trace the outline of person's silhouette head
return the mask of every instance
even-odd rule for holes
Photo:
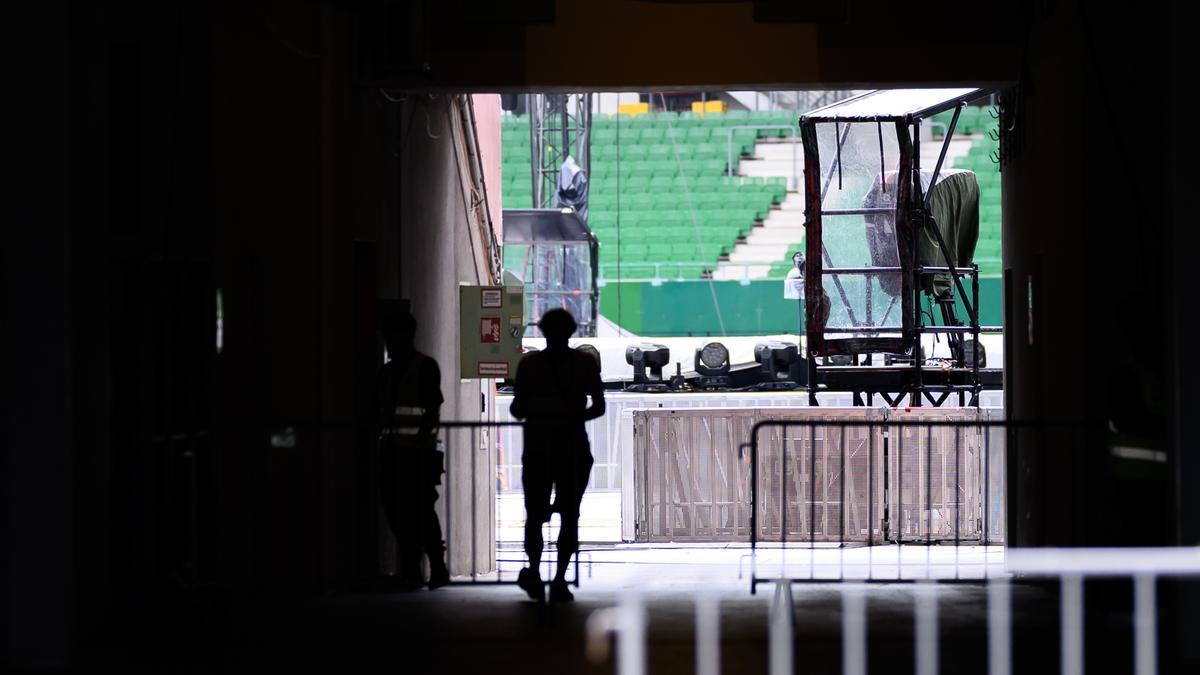
[[[548,348],[567,348],[568,340],[578,327],[571,314],[566,309],[556,308],[548,311],[543,315],[538,325],[546,340]]]
[[[415,319],[408,311],[395,311],[385,314],[381,319],[380,326],[388,353],[391,358],[395,358],[397,355],[408,354],[415,351],[414,341],[417,324]]]

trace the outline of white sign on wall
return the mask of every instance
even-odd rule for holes
[[[515,376],[516,366],[522,355],[521,344],[525,326],[523,288],[519,286],[460,286],[460,378],[467,379],[511,378]]]

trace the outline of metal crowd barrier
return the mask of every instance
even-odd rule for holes
[[[647,542],[795,542],[871,545],[875,543],[960,540],[985,545],[1003,542],[1003,463],[991,459],[1003,456],[1004,439],[1000,429],[979,427],[975,424],[1003,416],[999,410],[921,408],[908,410],[858,408],[641,410],[634,413],[637,541]],[[906,423],[919,420],[935,423],[962,422],[971,426],[916,428]],[[746,454],[751,435],[756,449],[753,459]],[[933,485],[925,491],[917,488],[925,478]]]
[[[488,476],[496,477],[498,452],[495,444],[503,442],[504,434],[496,434],[486,441],[478,432],[512,427],[525,429],[529,423],[518,421],[440,421],[432,425],[446,433],[439,434],[445,454],[441,489],[444,513],[442,532],[446,548],[446,561],[449,566],[455,544],[452,530],[457,477],[452,470],[455,458],[465,449],[470,452],[468,495],[470,506],[470,533],[469,538],[471,569],[468,579],[454,579],[453,569],[450,586],[490,584],[495,585],[516,585],[516,578],[505,578],[500,562],[518,562],[511,559],[501,559],[497,554],[494,535],[491,549],[486,552],[486,559],[495,564],[494,579],[480,578],[491,572],[481,570],[484,560],[480,555],[479,547],[481,512],[477,490],[480,472],[486,470]],[[550,537],[551,529],[549,523],[543,525],[543,553],[541,565],[552,571],[557,562],[557,549]],[[588,558],[588,577],[592,576],[590,556],[586,552],[576,551],[573,563],[574,576],[568,582],[575,587],[579,587],[581,558]],[[487,499],[487,526],[496,529],[495,499]],[[457,429],[470,431],[469,439],[453,438]],[[548,582],[553,574],[542,572],[543,580]]]
[[[1085,578],[1130,578],[1134,585],[1133,662],[1135,675],[1154,675],[1159,671],[1156,584],[1160,578],[1200,577],[1200,547],[1169,548],[1009,549],[1003,575],[987,579],[987,662],[989,675],[1013,675],[1011,575],[1028,578],[1057,578],[1060,586],[1060,672],[1066,675],[1083,675],[1084,657],[1083,582]],[[598,610],[587,621],[587,653],[594,662],[607,657],[607,634],[615,632],[618,657],[615,670],[618,675],[645,675],[647,671],[647,612],[642,598],[633,594],[624,597],[616,607]],[[838,585],[841,600],[842,674],[864,675],[868,672],[866,612],[870,594],[867,585],[849,582]],[[768,617],[768,662],[770,675],[789,675],[794,672],[794,600],[789,579],[774,580],[774,591]],[[940,633],[938,625],[937,583],[924,580],[914,586],[914,672],[923,675],[936,675],[939,671]],[[720,602],[708,594],[695,595],[696,619],[695,642],[697,674],[720,675]]]
[[[995,480],[993,456],[996,444],[1017,443],[1024,432],[1035,432],[1033,441],[1045,447],[1048,430],[1083,430],[1079,424],[1023,423],[977,417],[974,410],[917,409],[891,412],[886,419],[767,419],[756,422],[750,432],[750,495],[751,593],[760,582],[822,582],[847,580],[843,549],[850,544],[926,543],[925,578],[932,578],[930,548],[935,542],[954,544],[954,576],[940,581],[979,581],[960,575],[959,548],[963,543],[984,547],[983,577],[988,576],[987,545],[1001,542],[1003,509],[992,508],[1003,491],[1003,479]],[[809,552],[808,575],[759,577],[755,558],[766,534],[776,536],[779,549],[801,542]],[[873,549],[869,549],[865,582],[916,581],[904,575],[903,546],[896,546],[896,575],[877,576]],[[840,551],[836,570],[817,575],[816,550],[819,543],[835,543]],[[857,468],[847,457],[854,441],[872,446]],[[855,508],[865,510],[867,527],[848,531],[846,522],[862,523],[852,514]],[[768,490],[762,487],[764,459],[767,466]],[[799,461],[789,459],[793,448],[799,449]],[[787,436],[799,429],[799,436]]]

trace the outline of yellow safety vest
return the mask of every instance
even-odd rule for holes
[[[421,369],[425,356],[418,353],[411,360],[402,374],[399,383],[393,383],[396,367],[390,364],[384,368],[380,383],[380,403],[381,437],[403,447],[424,448],[434,448],[436,444],[436,427],[423,434],[421,427],[426,422],[425,416],[428,411],[423,405],[420,387]]]

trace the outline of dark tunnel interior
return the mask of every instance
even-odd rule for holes
[[[1200,438],[1186,411],[1196,409],[1192,255],[1200,246],[1182,196],[1196,183],[1185,91],[1191,79],[1183,17],[1172,2],[1116,6],[1049,0],[1008,3],[583,0],[308,0],[304,2],[180,0],[173,2],[28,2],[12,8],[10,213],[0,231],[0,462],[0,595],[5,672],[241,672],[307,669],[331,672],[775,672],[769,587],[746,593],[736,551],[723,564],[738,593],[722,595],[719,670],[705,670],[692,597],[716,578],[625,576],[589,596],[588,575],[618,574],[602,549],[591,553],[573,604],[532,604],[512,585],[462,587],[511,554],[479,520],[498,507],[495,470],[471,473],[495,443],[462,428],[445,432],[450,449],[439,503],[451,585],[409,592],[386,584],[380,563],[397,552],[378,502],[376,396],[385,343],[377,328],[381,307],[403,306],[417,320],[416,349],[437,359],[441,420],[491,424],[507,414],[507,394],[459,367],[461,288],[504,285],[497,233],[501,186],[473,182],[499,168],[500,121],[525,94],[599,92],[660,112],[698,92],[977,88],[992,92],[1004,123],[997,134],[1003,221],[996,295],[1003,326],[1003,420],[1025,423],[1004,455],[1005,550],[1200,547]],[[1157,618],[1157,669],[1193,673],[1200,662],[1200,587],[1195,578],[1160,577],[1155,608],[1141,615],[1128,578],[1087,577],[1084,659],[1092,672],[1134,672],[1134,623]],[[1012,583],[1012,672],[1076,672],[1060,660],[1072,581],[1038,577]],[[788,620],[797,669],[855,672],[838,584],[789,585]],[[869,584],[863,661],[878,673],[922,670],[919,584]],[[949,673],[989,670],[988,584],[936,584],[940,666]],[[631,669],[594,628],[610,619],[617,633],[645,620],[647,670]],[[631,592],[647,610],[636,621],[621,613]],[[1118,451],[1128,445],[1155,460],[1131,464]]]

